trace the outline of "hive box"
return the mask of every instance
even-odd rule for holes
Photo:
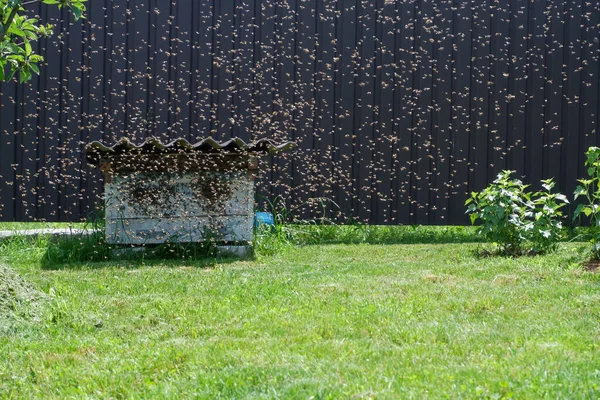
[[[193,144],[183,139],[164,144],[154,138],[138,146],[124,139],[112,146],[107,146],[97,141],[87,146],[87,162],[99,167],[105,173],[105,199],[106,239],[109,244],[132,245],[159,244],[167,242],[186,243],[210,240],[220,243],[249,242],[253,241],[254,184],[258,166],[258,157],[289,149],[294,146],[290,142],[278,145],[268,140],[263,140],[248,144],[238,138],[221,143],[210,138]]]

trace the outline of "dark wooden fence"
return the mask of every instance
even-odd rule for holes
[[[262,137],[297,141],[298,149],[292,154],[264,161],[261,188],[263,199],[283,198],[292,214],[310,218],[340,214],[376,224],[465,224],[464,201],[468,192],[482,189],[501,169],[511,169],[532,184],[554,176],[562,193],[572,193],[577,178],[584,176],[583,153],[587,147],[598,143],[600,2],[576,0],[175,0],[91,0],[86,21],[80,24],[65,23],[54,8],[34,5],[42,20],[56,23],[56,37],[40,42],[39,51],[48,61],[40,77],[25,85],[5,84],[1,85],[0,135],[0,208],[1,220],[78,220],[90,214],[101,195],[100,175],[85,164],[82,149],[91,139],[112,142],[123,135],[137,142],[152,135],[165,139],[239,136],[247,140]]]

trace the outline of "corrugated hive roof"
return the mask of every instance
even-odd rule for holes
[[[152,138],[139,145],[136,145],[126,138],[119,140],[116,144],[109,146],[97,141],[92,142],[86,146],[86,158],[88,162],[93,165],[98,165],[101,159],[118,155],[169,154],[196,153],[201,154],[250,154],[261,155],[274,154],[283,151],[289,150],[295,147],[295,143],[291,142],[277,143],[269,139],[262,139],[249,143],[239,138],[233,138],[224,142],[219,142],[210,137],[193,144],[185,139],[179,139],[166,143],[161,142],[158,138]]]

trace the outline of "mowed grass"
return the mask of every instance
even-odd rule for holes
[[[561,244],[558,254],[512,259],[499,257],[479,258],[475,254],[478,243],[406,244],[338,244],[277,247],[276,254],[249,260],[188,260],[114,261],[41,267],[46,242],[23,240],[1,246],[0,256],[50,298],[43,324],[29,324],[0,337],[0,398],[286,398],[598,398],[600,394],[600,275],[586,271],[581,264],[586,255],[580,250],[586,244]]]

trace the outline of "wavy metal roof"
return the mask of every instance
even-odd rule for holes
[[[291,142],[286,142],[279,144],[269,139],[262,139],[249,143],[239,138],[233,138],[224,142],[219,142],[210,137],[193,144],[185,139],[179,139],[166,143],[161,142],[158,138],[152,138],[139,145],[132,143],[129,139],[125,138],[120,139],[116,144],[109,146],[97,141],[92,142],[86,146],[86,158],[88,162],[93,165],[98,165],[103,158],[126,154],[136,155],[145,154],[179,154],[183,153],[226,154],[244,154],[267,155],[289,150],[295,147],[295,143]]]

